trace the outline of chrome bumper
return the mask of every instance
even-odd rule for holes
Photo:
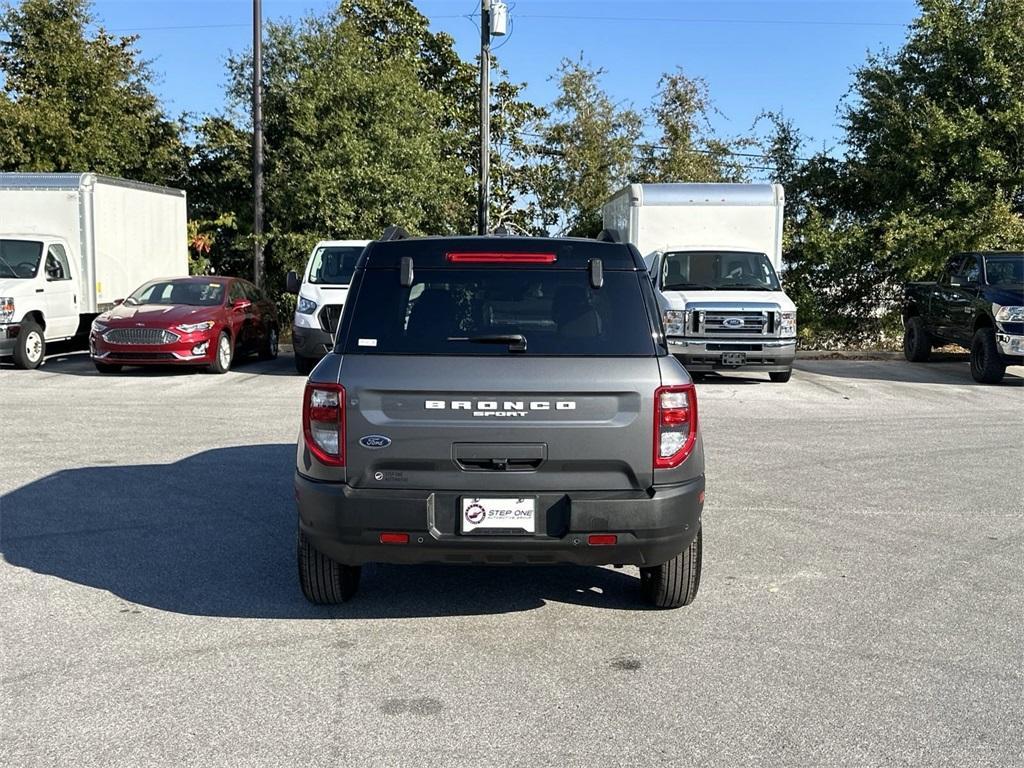
[[[1015,357],[1019,357],[1024,356],[1024,335],[1017,335],[1002,333],[997,333],[996,337],[1001,353],[1006,356]]]
[[[668,337],[669,351],[688,369],[699,371],[722,370],[740,370],[784,371],[792,367],[796,351],[796,339],[766,339],[762,337],[740,338],[705,338],[695,339],[680,337]],[[746,362],[739,364],[723,364],[722,355],[730,352],[739,352],[745,354]]]

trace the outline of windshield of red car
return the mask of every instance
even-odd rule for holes
[[[213,281],[185,281],[166,280],[147,283],[131,294],[126,300],[126,304],[190,305],[188,306],[216,306],[223,303],[225,285],[221,282]]]

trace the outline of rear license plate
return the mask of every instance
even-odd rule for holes
[[[739,366],[745,364],[746,360],[746,353],[742,352],[726,352],[721,355],[721,364],[727,366]]]
[[[536,501],[532,498],[474,498],[464,497],[461,501],[462,512],[461,519],[461,529],[463,533],[498,529],[506,531],[523,531],[529,533],[535,533],[535,511]]]

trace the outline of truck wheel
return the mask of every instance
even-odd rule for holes
[[[308,376],[315,367],[318,361],[314,359],[301,356],[297,354],[295,356],[295,366],[298,373],[304,376]]]
[[[356,594],[360,578],[361,567],[340,564],[332,560],[314,548],[303,532],[299,529],[297,547],[297,556],[300,586],[304,595],[310,602],[320,605],[332,605],[348,601]]]
[[[692,603],[698,593],[702,562],[702,529],[699,529],[696,536],[687,549],[667,562],[655,567],[640,568],[641,588],[645,600],[659,609],[675,608]]]
[[[268,332],[266,340],[263,346],[259,352],[259,358],[262,360],[272,360],[278,358],[279,346],[279,339],[277,327],[271,327]]]
[[[95,368],[99,373],[104,374],[117,373],[121,371],[123,366],[120,364],[103,363],[103,362],[94,361]]]
[[[21,325],[13,353],[14,363],[17,368],[24,369],[35,369],[43,362],[46,346],[44,332],[34,321],[24,321]]]
[[[979,383],[998,384],[1004,379],[1006,364],[1001,355],[996,341],[994,329],[990,327],[978,329],[973,338],[970,355],[970,365],[973,378]]]
[[[785,383],[789,381],[792,375],[792,368],[785,371],[773,371],[769,372],[770,381],[777,383]]]
[[[905,358],[911,362],[928,362],[932,348],[932,340],[920,316],[910,316],[905,321],[905,329],[903,345]]]
[[[230,338],[226,332],[222,332],[219,336],[213,362],[209,363],[208,370],[213,373],[222,374],[230,370],[233,356],[233,351]]]

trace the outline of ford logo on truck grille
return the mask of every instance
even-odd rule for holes
[[[722,322],[723,325],[730,328],[738,328],[744,326],[744,319],[737,317],[728,317],[730,318],[725,318]]]
[[[390,438],[382,435],[368,435],[360,438],[359,443],[364,447],[370,449],[380,449],[388,447],[392,442]]]

